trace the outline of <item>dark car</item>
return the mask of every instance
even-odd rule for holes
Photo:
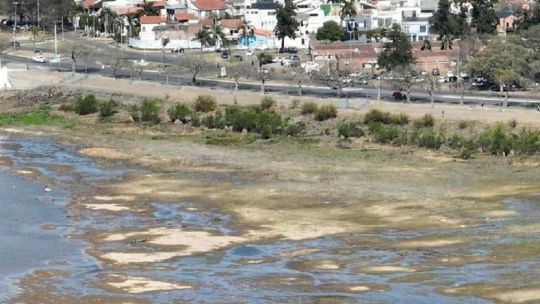
[[[406,94],[402,93],[403,92],[395,91],[397,92],[393,92],[392,96],[394,100],[403,100],[407,98]]]
[[[230,57],[230,53],[227,51],[223,51],[221,55],[221,58],[226,59],[228,59]]]
[[[185,49],[184,51],[184,48],[175,48],[171,50],[171,53],[184,53]]]
[[[243,61],[243,57],[240,55],[235,55],[231,56],[236,60],[239,61]]]
[[[17,41],[11,41],[10,44],[12,47],[20,47],[20,43]]]
[[[279,53],[289,53],[294,54],[298,53],[298,50],[295,48],[283,48],[279,50]]]

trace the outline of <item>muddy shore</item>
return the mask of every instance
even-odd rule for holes
[[[69,229],[58,233],[51,224],[40,225],[40,233],[51,230],[63,242],[82,244],[85,254],[77,254],[85,263],[39,263],[28,267],[34,271],[16,281],[17,292],[7,303],[290,303],[534,303],[540,301],[540,224],[540,183],[540,159],[536,156],[518,159],[481,155],[470,160],[461,160],[443,153],[403,147],[355,146],[341,148],[324,143],[296,140],[260,141],[233,146],[207,145],[202,134],[184,132],[179,126],[172,135],[161,129],[117,122],[95,124],[96,116],[87,116],[72,124],[32,126],[17,125],[0,128],[0,163],[10,174],[39,182],[39,192],[46,186],[63,193],[67,199],[61,206],[62,216],[54,222],[65,222]],[[0,110],[15,111],[22,105],[5,103]],[[35,257],[36,261],[47,261],[47,257]],[[47,215],[36,208],[38,215]]]

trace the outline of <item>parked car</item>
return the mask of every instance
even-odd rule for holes
[[[281,49],[280,47],[279,52],[280,53],[289,53],[294,54],[298,53],[298,50],[295,48],[285,48]]]
[[[171,48],[171,53],[184,53],[185,49],[184,51],[184,48],[173,48],[172,50]]]
[[[20,43],[17,41],[11,41],[10,44],[10,46],[15,47],[20,47]]]
[[[438,68],[434,68],[433,70],[432,68],[432,75],[435,76],[440,76],[440,70]]]
[[[298,55],[294,55],[290,57],[291,62],[291,66],[296,66],[294,67],[300,66],[300,57]]]
[[[231,56],[230,55],[229,51],[223,51],[221,55],[221,58],[226,59],[227,59]]]
[[[246,56],[252,56],[253,54],[253,50],[247,50],[246,52]]]
[[[396,92],[393,92],[392,96],[394,100],[403,100],[407,98],[406,94],[403,93],[398,91],[394,91]]]

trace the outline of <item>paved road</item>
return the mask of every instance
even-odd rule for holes
[[[87,72],[91,74],[97,74],[108,77],[113,77],[113,70],[107,67],[102,68],[101,64],[106,54],[110,54],[111,48],[107,42],[101,41],[93,41],[94,45],[98,50],[97,54],[105,55],[96,55],[89,59],[89,65],[78,64],[77,68],[79,72]],[[11,55],[3,55],[4,59],[15,62],[28,63],[31,68],[42,68],[47,67],[67,71],[71,71],[71,62],[66,60],[60,64],[37,64],[24,57]],[[376,98],[377,94],[377,88],[367,86],[360,88],[345,88],[341,97],[345,99]],[[465,95],[464,104],[502,105],[503,98],[483,95]],[[304,86],[302,92],[305,96],[328,97],[337,97],[336,91],[329,88],[320,86]],[[234,89],[233,81],[198,78],[198,85],[204,87],[214,87],[224,89]],[[508,106],[514,106],[536,108],[540,103],[540,96],[536,98],[508,98]],[[267,84],[265,88],[267,93],[277,93],[295,95],[297,91],[296,86],[280,84]],[[435,102],[439,103],[460,104],[460,95],[449,93],[439,93],[434,95]],[[190,74],[169,74],[169,84],[176,85],[192,85]],[[153,71],[144,71],[142,75],[143,80],[165,83],[166,75]],[[428,92],[413,91],[410,95],[412,103],[428,103],[430,99]],[[244,82],[239,85],[239,90],[260,92],[260,83],[252,82]],[[145,60],[151,62],[162,62],[162,53],[148,52]],[[130,60],[141,60],[141,52],[125,51],[126,58]],[[130,71],[117,71],[117,77],[138,79],[138,75],[132,75]],[[393,102],[392,94],[394,90],[382,90],[381,99]],[[173,63],[177,56],[169,53],[165,57],[165,63]],[[22,47],[22,49],[34,49],[27,47]],[[46,47],[41,50],[50,51]]]

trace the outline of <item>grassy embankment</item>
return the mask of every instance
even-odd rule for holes
[[[479,154],[530,156],[540,152],[540,130],[521,126],[515,120],[505,123],[488,124],[467,120],[456,122],[437,121],[433,116],[428,114],[418,119],[412,119],[403,113],[397,114],[376,110],[372,110],[364,115],[358,115],[345,118],[338,117],[337,109],[332,105],[318,105],[312,102],[293,102],[289,108],[279,107],[272,97],[264,97],[259,105],[251,106],[228,105],[221,107],[213,97],[206,95],[199,95],[193,103],[175,103],[167,109],[162,108],[162,101],[153,99],[146,99],[140,104],[127,107],[113,100],[102,101],[91,95],[81,96],[74,101],[61,104],[56,113],[49,107],[44,107],[28,112],[16,114],[0,114],[0,126],[19,125],[49,125],[75,128],[76,124],[83,125],[88,123],[88,119],[81,117],[97,114],[94,127],[116,125],[114,117],[119,111],[130,116],[134,127],[152,131],[151,139],[172,140],[191,140],[205,144],[247,146],[255,143],[260,144],[292,143],[304,146],[331,146],[339,148],[356,148],[368,145],[384,145],[427,149],[444,152],[463,159],[467,159]],[[183,125],[179,133],[178,125]],[[72,112],[78,115],[64,114]]]

